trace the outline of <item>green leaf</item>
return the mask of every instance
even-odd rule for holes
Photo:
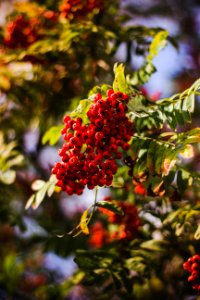
[[[124,73],[124,68],[123,64],[118,64],[120,65],[115,64],[114,69],[115,79],[114,77],[113,88],[114,92],[118,92],[119,91],[123,93],[129,93],[129,87],[126,80]]]
[[[81,100],[79,105],[78,106],[70,115],[71,117],[75,119],[75,118],[79,118],[78,117],[82,119],[83,123],[84,124],[88,124],[89,122],[89,120],[87,116],[87,113],[89,109],[91,104],[92,104],[92,101],[87,99],[83,100]]]
[[[100,201],[96,203],[96,206],[104,208],[115,213],[120,215],[124,215],[124,213],[122,209],[113,202],[104,201]]]
[[[139,178],[141,178],[148,170],[146,162],[146,155],[144,155],[139,158],[134,166],[133,172],[134,176],[134,177]]]
[[[91,90],[90,91],[88,97],[91,98],[92,98],[93,95],[98,94],[98,93],[102,95],[102,98],[106,98],[107,96],[107,91],[110,89],[112,89],[112,86],[105,84],[101,86],[96,86]]]
[[[123,188],[125,184],[124,179],[121,177],[114,176],[112,183],[112,187],[115,188]]]
[[[149,81],[149,80],[151,76],[156,70],[156,69],[152,62],[153,58],[158,55],[159,52],[166,46],[167,42],[168,32],[162,30],[155,34],[155,35],[150,45],[149,49],[149,53],[147,57],[146,58],[145,62],[141,68],[133,73],[132,75],[127,75],[127,80],[128,84],[135,86],[143,84]]]
[[[167,155],[168,150],[169,146],[170,145],[162,144],[161,144],[159,148],[157,150],[155,154],[156,155],[155,166],[155,172],[159,175],[163,174],[162,173],[162,165],[164,160]]]
[[[166,241],[160,240],[151,240],[141,243],[141,248],[149,250],[154,251],[164,252],[167,251],[168,243]]]
[[[42,144],[46,144],[48,141],[50,145],[53,145],[57,143],[61,136],[61,130],[63,127],[63,125],[58,125],[60,126],[54,126],[49,129],[44,135],[42,138]]]
[[[145,262],[147,262],[143,257],[139,256],[134,256],[136,257],[132,257],[128,259],[126,259],[125,264],[127,268],[128,269],[132,271],[135,271],[140,274],[144,274],[145,273],[147,268],[147,263]]]
[[[169,34],[167,31],[159,31],[155,36],[151,44],[150,43],[149,54],[147,57],[147,61],[152,61],[153,58],[158,55],[159,52],[166,46],[167,42],[167,38]]]
[[[195,98],[195,94],[191,94],[187,96],[186,96],[182,103],[182,110],[185,111],[194,112]]]
[[[184,146],[188,145],[186,144],[199,143],[200,141],[200,128],[197,127],[197,128],[191,130],[178,134],[178,138],[177,138],[180,143]]]
[[[124,187],[125,183],[125,180],[129,178],[128,173],[128,168],[125,166],[121,166],[123,167],[119,167],[116,174],[114,175],[112,183],[112,187],[116,188],[120,188]]]
[[[158,147],[158,144],[154,141],[152,141],[149,146],[147,153],[147,167],[151,175],[152,174],[153,174],[155,170],[155,154]]]

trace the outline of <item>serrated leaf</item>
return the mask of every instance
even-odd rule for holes
[[[128,104],[128,112],[136,113],[143,112],[143,113],[142,117],[147,116],[148,116],[148,113],[150,113],[150,107],[147,107],[147,101],[143,95],[135,95],[135,96],[131,98]],[[141,116],[140,114],[136,114],[137,116]],[[152,105],[153,107],[153,104]]]
[[[104,201],[100,201],[96,203],[96,206],[104,208],[115,213],[120,215],[124,215],[124,213],[122,209],[116,204],[112,202]]]
[[[126,80],[124,73],[124,66],[121,64],[117,65],[116,63],[114,67],[114,72],[115,76],[113,84],[113,90],[116,92],[120,91],[121,92],[125,93],[129,93],[129,87]]]
[[[78,106],[70,115],[71,117],[75,119],[76,118],[81,118],[83,123],[84,124],[88,124],[89,122],[89,120],[87,116],[87,113],[89,109],[91,104],[92,104],[92,101],[87,99],[83,100],[81,100],[79,105]]]
[[[185,97],[185,98],[182,102],[182,110],[185,111],[194,112],[195,98],[195,94],[193,94],[195,93],[191,94]]]
[[[63,127],[63,125],[58,125],[60,126],[54,126],[49,129],[44,135],[42,138],[42,144],[46,144],[48,141],[50,145],[55,145],[57,143],[61,136],[61,130]]]
[[[147,57],[147,61],[152,61],[153,58],[158,55],[159,52],[166,46],[167,42],[167,38],[169,34],[167,31],[159,31],[155,36],[151,44],[150,43],[149,54]]]

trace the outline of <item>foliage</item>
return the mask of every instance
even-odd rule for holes
[[[78,288],[83,299],[154,299],[184,299],[197,293],[199,272],[192,273],[195,288],[189,286],[182,265],[189,257],[198,254],[200,234],[199,203],[199,171],[196,162],[199,156],[200,128],[195,116],[198,112],[197,98],[200,94],[200,79],[173,95],[153,101],[149,95],[142,92],[143,86],[156,71],[154,59],[169,42],[176,47],[176,40],[164,29],[130,24],[131,14],[120,9],[119,2],[94,1],[86,0],[84,10],[80,1],[67,0],[59,1],[44,0],[17,3],[0,31],[0,127],[0,214],[1,218],[0,240],[4,246],[0,251],[1,258],[0,297],[27,299],[71,299]],[[49,251],[65,257],[75,253],[75,261],[78,268],[70,278],[64,280],[57,270],[47,269],[44,262]],[[88,197],[86,185],[90,189],[95,187],[93,203],[80,209],[73,215],[70,209],[70,204],[80,199],[72,194],[82,195],[82,202]],[[133,47],[143,58],[143,63],[137,70],[130,65]],[[115,56],[122,45],[126,46],[125,61],[117,64]],[[57,182],[64,165],[66,174],[69,169],[70,179],[65,177],[63,186]],[[50,174],[55,161],[63,158],[55,174]],[[73,159],[80,154],[87,168],[79,169],[81,162]],[[111,196],[101,199],[102,187],[108,189]],[[56,152],[59,147],[65,153],[58,158]],[[75,136],[78,147],[69,145]],[[71,187],[79,183],[84,182],[78,190]],[[89,176],[93,177],[94,184],[88,184]],[[35,229],[30,234],[29,222]],[[78,126],[84,129],[81,133],[76,130]],[[99,160],[94,167],[96,155]],[[79,147],[84,135],[86,139]],[[57,159],[50,158],[52,152]],[[186,269],[190,271],[190,260]],[[87,137],[89,129],[92,137]],[[77,143],[77,131],[80,136]]]

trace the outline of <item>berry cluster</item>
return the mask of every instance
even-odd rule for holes
[[[122,210],[125,214],[122,216],[105,209],[100,208],[101,211],[108,216],[108,221],[110,222],[108,223],[120,225],[119,226],[115,232],[110,236],[113,238],[122,239],[126,239],[130,240],[134,238],[136,233],[138,229],[139,223],[138,212],[137,207],[133,204],[121,201],[120,200],[117,204]],[[109,200],[109,199],[110,198],[106,199]]]
[[[33,21],[29,20],[22,15],[18,15],[14,20],[9,22],[6,27],[6,29],[4,41],[4,45],[12,49],[14,49],[20,47],[25,48],[27,47],[33,43],[39,38],[38,35],[36,28],[38,25],[38,21],[34,19]]]
[[[74,19],[78,19],[86,17],[89,13],[94,11],[95,10],[102,10],[103,6],[103,0],[63,0],[62,4],[60,6],[60,16],[62,17],[70,20]]]
[[[192,257],[191,257],[183,264],[183,268],[192,274],[188,277],[188,283],[189,281],[192,285],[192,288],[197,291],[200,292],[200,255],[197,254]]]
[[[5,29],[4,44],[7,47],[11,49],[22,48],[26,48],[35,42],[42,37],[44,32],[43,28],[44,24],[48,29],[57,19],[57,14],[52,11],[48,10],[46,11],[42,11],[37,17],[31,18],[26,17],[28,16],[22,15],[18,15],[15,19],[11,21],[7,24]]]
[[[92,227],[90,232],[89,244],[93,247],[98,248],[102,246],[115,240],[132,240],[136,235],[140,222],[139,223],[138,212],[137,207],[133,204],[121,201],[116,204],[123,209],[124,215],[122,216],[114,213],[106,209],[100,208],[98,209],[102,212],[107,216],[108,220],[108,226],[103,226],[102,222],[97,221]],[[112,229],[108,228],[111,223],[112,225]],[[106,200],[112,201],[108,197]]]
[[[109,233],[104,227],[102,223],[98,221],[96,221],[91,228],[90,233],[89,240],[88,242],[90,246],[96,248],[100,248],[104,245],[109,243],[110,240]]]
[[[62,131],[65,142],[63,146],[59,151],[59,155],[62,159],[62,162],[57,162],[51,172],[56,175],[58,180],[57,185],[64,191],[71,195],[74,193],[80,195],[87,184],[88,189],[92,189],[96,186],[110,186],[113,180],[113,176],[117,170],[117,165],[116,160],[123,157],[121,150],[127,151],[130,148],[128,143],[133,133],[132,124],[126,116],[128,96],[120,92],[114,93],[114,90],[109,90],[105,99],[99,94],[96,95],[87,113],[89,121],[89,125],[83,125],[81,117],[74,120],[67,116],[64,118],[65,126]]]
[[[134,180],[133,181],[134,187],[133,191],[135,194],[142,195],[142,196],[147,195],[147,191],[143,184],[141,183],[139,183]]]

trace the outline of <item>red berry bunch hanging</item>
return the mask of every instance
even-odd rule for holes
[[[100,10],[103,8],[103,0],[63,0],[62,4],[60,6],[60,16],[67,19],[71,20],[74,19],[78,19],[83,18],[89,14],[89,13],[94,11],[95,9]]]
[[[24,15],[18,15],[14,20],[9,22],[6,27],[5,30],[4,45],[8,47],[9,48],[14,49],[19,47],[22,48],[26,48],[37,40],[38,40],[37,26],[39,21],[35,19],[31,20],[27,19]]]
[[[91,226],[89,241],[89,245],[95,248],[99,248],[108,243],[109,243],[110,239],[109,232],[106,230],[101,222],[97,221],[97,223],[96,221],[92,227]]]
[[[140,222],[139,220],[137,207],[133,204],[121,201],[116,204],[124,211],[124,215],[122,216],[103,208],[98,209],[105,214],[108,218],[108,224],[103,224],[103,222],[98,221],[91,227],[89,241],[90,246],[97,248],[102,247],[102,246],[111,242],[114,240],[132,240],[136,236]],[[113,201],[109,197],[104,200],[109,201]],[[112,224],[112,230],[108,229],[110,224]]]
[[[114,90],[109,90],[107,96],[104,100],[100,94],[96,95],[87,113],[89,121],[89,125],[83,125],[81,117],[74,120],[67,116],[64,118],[65,126],[62,131],[65,142],[63,146],[59,151],[59,155],[62,159],[62,162],[56,163],[51,172],[56,175],[58,180],[57,185],[59,186],[70,195],[74,193],[80,195],[87,184],[88,189],[92,189],[96,186],[110,186],[113,180],[113,176],[117,170],[117,160],[123,158],[122,150],[126,151],[130,148],[128,143],[133,133],[132,124],[126,116],[128,96],[120,92],[114,93]]]
[[[134,238],[137,232],[140,222],[138,216],[138,212],[137,208],[134,204],[126,202],[120,201],[116,203],[122,210],[125,214],[123,216],[110,211],[106,209],[99,208],[102,212],[108,216],[108,219],[109,223],[119,225],[117,229],[112,233],[111,238],[120,239],[126,239],[130,240]],[[111,199],[107,198],[106,200],[108,201],[112,201]]]
[[[189,272],[192,274],[188,277],[188,282],[192,284],[192,288],[200,292],[200,255],[197,254],[192,257],[191,257],[183,264],[183,268]]]
[[[23,15],[19,15],[13,20],[9,22],[6,26],[5,30],[4,45],[9,48],[11,49],[22,48],[26,48],[35,42],[43,36],[44,34],[45,29],[51,28],[52,25],[56,22],[58,18],[56,13],[50,10],[39,10],[38,13],[37,17],[34,17],[30,18],[27,16]]]

